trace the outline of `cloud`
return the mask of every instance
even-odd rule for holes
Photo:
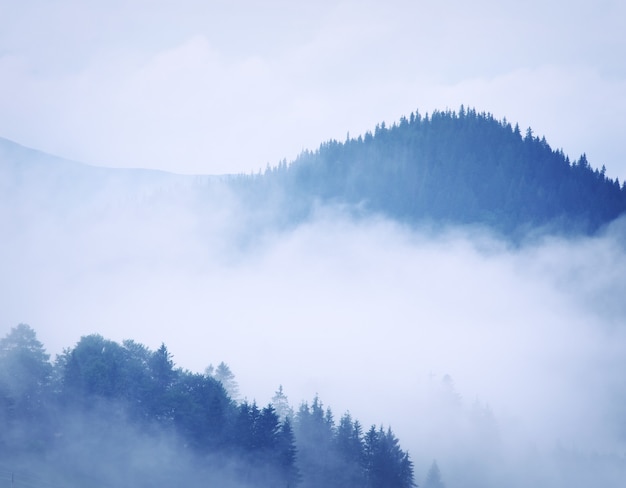
[[[133,198],[131,188],[119,187],[112,197],[93,193],[93,204],[54,206],[29,194],[17,194],[30,204],[15,215],[6,199],[0,217],[5,237],[0,244],[3,271],[0,288],[5,304],[0,312],[1,334],[20,322],[29,323],[52,354],[76,343],[82,334],[99,333],[113,340],[133,339],[155,349],[164,341],[179,366],[201,372],[209,364],[225,361],[236,375],[242,395],[266,404],[280,383],[294,405],[317,394],[338,416],[347,410],[366,424],[390,424],[417,462],[429,464],[435,456],[448,476],[464,472],[462,458],[472,451],[480,473],[509,462],[507,474],[521,470],[519,460],[535,448],[542,463],[558,443],[586,452],[621,452],[625,432],[620,431],[623,401],[624,307],[626,252],[622,243],[625,223],[619,220],[597,237],[570,239],[543,237],[515,248],[481,228],[407,228],[374,216],[356,220],[340,209],[320,207],[311,221],[283,230],[257,225],[238,200],[217,182],[202,180],[190,184],[164,179],[158,189]],[[37,194],[46,189],[47,178],[30,189]]]
[[[53,6],[7,8],[12,27],[0,34],[0,71],[6,88],[0,106],[7,117],[0,121],[0,134],[25,144],[90,163],[158,168],[187,173],[220,173],[253,171],[317,146],[324,140],[363,133],[383,120],[390,123],[413,110],[456,109],[462,103],[533,128],[574,158],[586,151],[592,164],[608,166],[609,174],[624,177],[617,131],[624,112],[623,75],[616,60],[625,49],[620,2],[606,2],[592,10],[582,2],[567,7],[531,3],[519,8],[485,0],[469,7],[461,2],[429,3],[331,1],[310,6],[274,3],[272,9],[245,2],[204,5],[190,0],[174,10],[163,4],[115,4],[87,9],[67,0]]]
[[[243,248],[238,248],[242,230],[236,222],[239,214],[220,208],[217,197],[205,211],[189,210],[186,205],[165,207],[150,201],[130,209],[115,208],[97,222],[79,220],[64,227],[40,223],[4,244],[3,255],[17,257],[6,263],[10,271],[3,283],[3,291],[14,298],[3,314],[5,328],[21,321],[29,321],[56,352],[88,333],[99,332],[117,340],[131,338],[155,348],[164,340],[182,365],[200,371],[211,362],[226,360],[240,376],[240,385],[250,396],[267,399],[280,381],[295,392],[297,397],[326,392],[342,408],[373,403],[368,415],[379,415],[379,386],[391,397],[405,394],[431,374],[452,374],[465,398],[477,397],[511,411],[521,407],[538,415],[560,406],[559,397],[583,394],[576,389],[590,363],[612,358],[603,354],[621,332],[615,325],[625,313],[619,297],[624,285],[620,272],[625,255],[610,233],[602,238],[547,242],[512,250],[494,237],[463,229],[446,232],[413,231],[382,220],[355,222],[333,212],[294,230],[257,236]],[[341,400],[342,389],[349,384],[349,393]]]

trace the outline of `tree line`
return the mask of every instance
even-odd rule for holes
[[[509,237],[516,237],[539,227],[558,232],[592,233],[626,211],[626,186],[607,176],[605,167],[593,169],[584,154],[572,162],[562,149],[553,150],[544,138],[536,136],[529,127],[524,134],[516,123],[514,127],[506,120],[497,120],[490,114],[461,106],[459,111],[437,111],[423,116],[417,111],[388,127],[384,122],[363,136],[325,142],[315,151],[305,151],[288,165],[286,160],[260,174],[233,178],[232,183],[254,204],[254,208],[273,206],[287,223],[307,218],[318,203],[349,205],[362,211],[377,213],[408,223],[478,224],[487,226]]]
[[[337,424],[329,407],[325,409],[317,396],[310,405],[304,402],[294,413],[281,386],[268,405],[261,407],[254,402],[234,400],[227,391],[236,392],[234,376],[225,362],[200,374],[176,367],[165,344],[154,351],[130,339],[119,343],[95,335],[83,336],[74,347],[66,349],[52,361],[30,325],[19,324],[0,340],[0,448],[4,467],[37,466],[64,485],[112,486],[114,473],[124,472],[126,478],[132,477],[134,486],[157,486],[184,481],[185,486],[201,486],[212,480],[222,486],[331,487],[414,487],[413,463],[390,428],[372,426],[367,432],[346,412]]]

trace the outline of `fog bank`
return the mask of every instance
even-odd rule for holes
[[[281,230],[255,224],[226,186],[204,181],[189,190],[166,189],[147,196],[60,210],[42,206],[17,216],[4,200],[0,223],[5,237],[0,242],[1,276],[0,335],[21,321],[30,324],[52,354],[76,343],[81,336],[95,332],[114,340],[133,339],[155,349],[164,341],[178,366],[196,371],[224,360],[235,374],[243,397],[266,404],[281,383],[294,406],[317,395],[339,415],[347,410],[366,424],[390,424],[412,456],[419,485],[433,458],[437,458],[448,486],[459,486],[467,472],[488,485],[502,482],[532,466],[537,486],[560,486],[577,453],[611,457],[611,469],[591,469],[606,474],[605,487],[623,480],[624,429],[624,333],[626,277],[625,221],[618,221],[595,237],[573,239],[542,237],[516,247],[480,228],[410,229],[374,216],[355,219],[341,209],[321,207],[307,223]]]

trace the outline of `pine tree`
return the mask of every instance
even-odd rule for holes
[[[49,356],[37,338],[34,330],[26,324],[21,324],[11,329],[7,336],[0,341],[0,432],[0,450],[6,448],[14,452],[17,446],[42,444],[47,436],[46,413],[47,403],[51,400],[50,393],[52,366],[49,362]]]
[[[235,379],[235,376],[228,365],[224,362],[220,362],[215,370],[211,364],[205,369],[205,374],[212,377],[221,383],[231,399],[237,401],[239,397],[239,389],[238,384]]]
[[[279,385],[278,389],[275,393],[271,400],[271,403],[275,409],[277,414],[282,421],[288,418],[288,419],[293,420],[294,413],[292,408],[289,404],[287,396],[284,393],[282,385]]]
[[[435,459],[430,467],[426,477],[425,483],[423,488],[445,488],[445,485],[442,480],[440,470]]]
[[[297,466],[297,451],[295,438],[290,419],[287,417],[282,421],[277,438],[277,442],[276,451],[278,468],[283,480],[282,486],[293,488],[301,481],[301,476]]]

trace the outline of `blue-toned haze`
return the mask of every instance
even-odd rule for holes
[[[184,173],[230,173],[256,171],[285,158],[292,160],[303,148],[315,149],[323,140],[361,134],[382,121],[392,122],[414,110],[457,109],[462,103],[531,128],[574,159],[585,151],[592,166],[606,165],[609,176],[626,179],[626,151],[621,143],[626,107],[626,35],[626,5],[619,0],[526,2],[494,1],[322,1],[313,3],[278,1],[144,1],[89,3],[71,0],[10,2],[0,1],[0,114],[0,136],[58,155],[97,165],[152,168]]]
[[[348,409],[365,423],[392,425],[414,460],[419,485],[433,458],[437,458],[448,486],[535,486],[624,486],[624,338],[626,278],[625,221],[617,221],[593,236],[549,237],[518,247],[475,227],[412,228],[378,217],[355,220],[340,208],[321,206],[305,223],[284,230],[257,224],[229,189],[209,179],[174,177],[158,173],[115,173],[74,166],[0,142],[0,338],[19,322],[29,323],[52,355],[95,332],[114,340],[133,339],[155,349],[164,341],[178,366],[201,372],[209,363],[228,362],[244,395],[265,404],[281,382],[294,406],[318,393],[338,416]],[[608,176],[626,180],[623,123],[626,113],[626,3],[619,1],[579,2],[438,1],[390,2],[351,1],[285,2],[112,0],[108,2],[0,0],[0,136],[43,151],[94,165],[156,169],[193,174],[253,172],[333,138],[344,140],[412,112],[472,106],[533,130],[574,159],[585,151],[592,166],[606,165]]]

